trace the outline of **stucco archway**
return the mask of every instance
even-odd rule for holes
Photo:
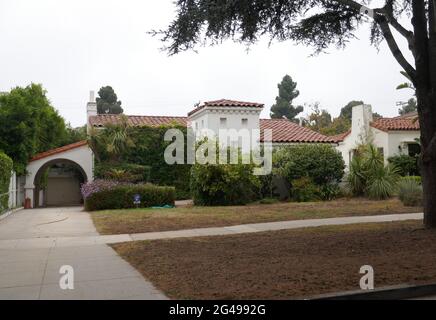
[[[83,181],[93,181],[93,154],[86,141],[81,141],[75,143],[41,153],[32,158],[26,168],[27,174],[25,180],[25,197],[28,202],[30,207],[34,207],[39,205],[39,189],[38,182],[42,173],[51,166],[58,164],[68,164],[77,169],[81,176]]]
[[[87,182],[88,178],[84,170],[80,165],[73,161],[66,159],[59,158],[48,161],[44,165],[40,167],[34,178],[34,200],[33,207],[58,206],[70,206],[84,204],[80,193],[80,188],[81,184]],[[57,169],[55,175],[53,169]]]

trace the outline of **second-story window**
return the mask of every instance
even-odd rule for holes
[[[227,128],[227,118],[220,118],[220,128]]]
[[[242,126],[243,128],[247,128],[248,126],[248,119],[247,118],[243,118],[241,121]]]

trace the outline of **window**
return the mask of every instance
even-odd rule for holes
[[[409,144],[408,145],[408,152],[409,156],[415,157],[421,153],[421,148],[419,144],[415,143],[411,143]]]
[[[198,122],[195,122],[195,130],[198,130]]]
[[[201,127],[203,130],[204,126],[204,120],[201,120]]]
[[[247,128],[248,126],[248,119],[244,118],[243,118],[241,122],[242,122],[242,126],[243,128]]]
[[[220,118],[220,128],[226,128],[227,126],[227,118]]]

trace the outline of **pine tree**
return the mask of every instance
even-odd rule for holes
[[[100,89],[98,93],[99,95],[96,100],[97,104],[97,113],[100,114],[119,114],[123,113],[123,110],[121,106],[121,101],[118,101],[117,95],[116,94],[111,86],[105,86]]]
[[[297,115],[303,111],[303,107],[301,106],[294,107],[292,104],[293,100],[298,97],[300,93],[296,88],[298,84],[292,80],[291,76],[286,75],[278,85],[279,94],[276,98],[276,102],[271,108],[271,112],[270,116],[274,119],[278,119],[285,118],[290,120],[294,120],[296,115]]]

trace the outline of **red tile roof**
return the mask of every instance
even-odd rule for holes
[[[331,138],[337,142],[341,142],[351,133],[351,129],[343,133],[337,135],[331,136],[329,137]]]
[[[404,115],[392,118],[381,118],[377,119],[371,123],[371,126],[378,129],[386,132],[389,131],[420,131],[419,123],[417,120],[417,112],[413,112]],[[338,142],[342,142],[351,132],[351,130],[347,130],[349,131],[330,137]]]
[[[240,107],[259,108],[263,108],[265,104],[249,102],[237,101],[225,99],[220,100],[204,102],[204,104],[196,108],[188,113],[188,117],[189,116],[199,111],[204,108],[209,106],[216,107]]]
[[[128,124],[132,126],[154,126],[167,125],[172,123],[176,123],[182,125],[187,125],[187,117],[162,116],[128,116]],[[95,127],[102,127],[108,124],[116,124],[120,122],[120,115],[99,115],[95,116],[91,116],[89,120],[91,125]]]
[[[335,143],[336,141],[329,137],[323,135],[308,128],[303,127],[297,124],[285,119],[260,119],[261,141],[264,141],[263,133],[265,129],[271,129],[273,134],[272,138],[272,142],[279,143]]]
[[[293,143],[297,142],[316,143],[335,143],[335,140],[307,128],[302,127],[290,121],[283,119],[260,119],[261,138],[263,142],[263,129],[273,129],[273,142],[280,143]],[[150,125],[150,126],[165,125],[173,123],[177,123],[181,125],[187,125],[188,119],[187,117],[176,117],[142,116],[128,116],[128,123],[135,126]],[[90,123],[94,126],[101,127],[109,123],[116,123],[120,120],[120,115],[98,115],[90,118]]]
[[[405,117],[389,118],[380,118],[371,123],[371,126],[380,130],[385,131],[420,131],[419,121],[417,121],[416,116],[414,117],[409,117],[403,118]]]
[[[34,161],[53,155],[57,154],[74,149],[83,146],[87,145],[87,141],[83,140],[78,142],[60,147],[37,154],[31,158],[30,162]]]
[[[413,119],[417,117],[418,117],[418,113],[416,111],[414,112],[406,113],[406,114],[399,116],[393,118],[395,119]]]

